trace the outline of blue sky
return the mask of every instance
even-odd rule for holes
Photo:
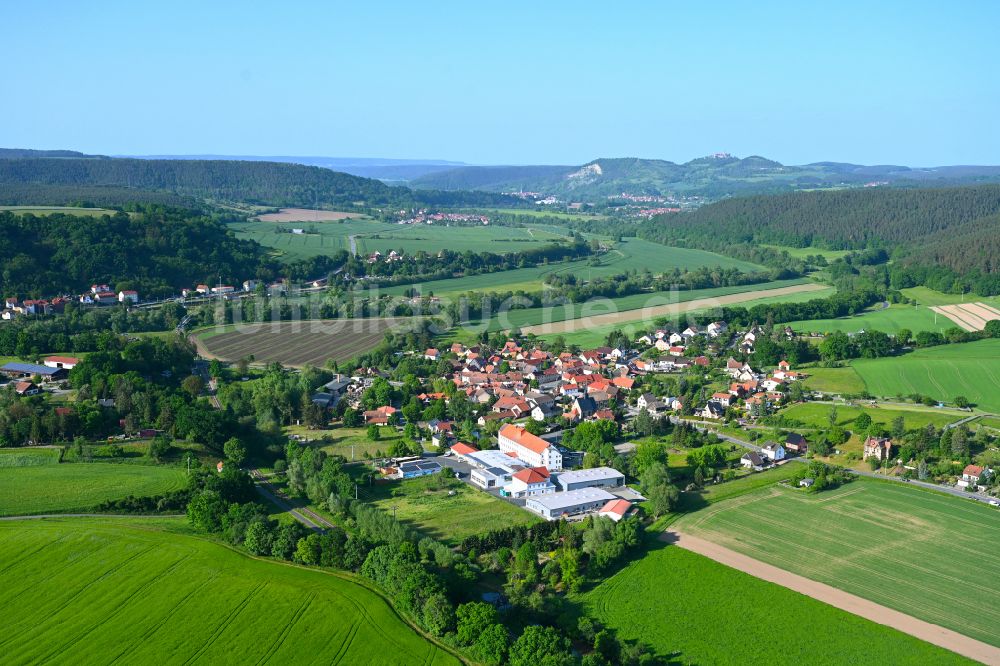
[[[825,160],[914,165],[1000,164],[1000,2],[613,2],[269,2],[99,2],[5,2],[0,9],[5,49],[0,64],[0,147],[72,148],[107,154],[252,154],[456,159],[473,163],[582,163],[596,157],[635,156],[683,161],[715,151],[763,155],[789,164]]]

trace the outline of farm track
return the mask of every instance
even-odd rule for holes
[[[766,581],[777,584],[856,615],[884,625],[985,664],[1000,664],[1000,648],[985,643],[870,601],[857,596],[765,563],[709,541],[680,532],[675,529],[664,534],[661,539]]]
[[[709,308],[735,304],[758,299],[828,289],[825,285],[809,283],[773,289],[752,291],[637,309],[627,310],[556,322],[522,327],[522,333],[532,333],[537,335],[559,333],[569,333],[607,325],[642,322],[658,317],[675,315]]]

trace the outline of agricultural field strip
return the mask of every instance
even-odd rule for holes
[[[961,309],[956,305],[948,305],[944,306],[935,306],[930,309],[946,317],[962,328],[967,331],[975,331],[980,330],[985,324],[977,317],[973,317]]]
[[[166,577],[186,565],[194,554],[172,544],[159,548],[148,544],[125,554],[108,543],[95,545],[80,535],[61,549],[50,542],[44,548],[54,550],[58,561],[67,563],[56,571],[34,565],[26,559],[20,563],[23,573],[14,566],[6,575],[17,576],[21,584],[0,592],[0,598],[7,608],[13,601],[26,598],[23,592],[37,584],[57,583],[52,593],[43,596],[42,609],[35,606],[15,624],[18,630],[7,633],[4,647],[20,642],[42,646],[47,652],[41,659],[56,657],[85,637],[92,644],[95,633],[114,639],[113,647],[119,648],[120,624],[108,621],[156,598],[156,611],[146,608],[134,614],[144,635],[126,651],[145,649],[145,641],[153,637],[166,619],[175,615],[181,606],[194,601],[204,605],[206,596],[194,597],[195,593],[228,571],[225,567],[206,580],[191,581],[185,571]],[[231,641],[243,635],[256,640],[236,643],[259,644],[261,628],[256,618],[268,618],[268,628],[276,638],[266,648],[265,657],[272,657],[287,645],[292,648],[308,634],[311,642],[331,640],[300,621],[317,596],[315,592],[308,592],[303,599],[284,601],[281,589],[264,593],[271,583],[260,583],[252,589],[230,590],[225,586],[213,585],[215,592],[206,599],[211,603],[222,602],[223,612],[213,614],[219,621],[197,625],[193,633],[190,626],[177,638],[196,651],[186,660],[221,658],[221,651],[232,649]],[[356,610],[358,618],[350,632],[355,637],[362,619],[366,619],[383,641],[403,647],[362,604],[342,590],[330,589],[330,594]],[[51,628],[54,622],[59,628],[59,645],[33,640]],[[66,607],[88,601],[86,618]],[[153,576],[129,576],[137,568],[156,570]],[[405,648],[399,651],[400,659],[416,658],[417,654]],[[351,653],[351,641],[341,641],[342,655]],[[339,613],[327,603],[320,614]],[[437,647],[427,644],[433,654],[421,656],[423,661],[436,655]],[[79,580],[89,581],[80,588]],[[109,568],[108,552],[113,557]],[[295,641],[288,641],[294,631]]]
[[[823,284],[807,283],[784,287],[736,293],[629,310],[599,314],[573,319],[529,326],[522,328],[522,332],[540,334],[567,333],[602,325],[623,323],[637,319],[650,319],[663,316],[669,316],[697,310],[736,304],[761,298],[827,289]]]
[[[800,502],[818,506],[811,498],[796,496],[789,490],[761,493],[756,502],[723,502],[695,515],[695,519],[678,526],[769,562],[794,563],[789,569],[923,618],[963,631],[972,628],[978,637],[1000,646],[1000,608],[983,608],[965,591],[970,581],[995,579],[995,572],[1000,570],[1000,555],[986,547],[989,540],[963,538],[965,534],[982,534],[982,510],[947,498],[919,498],[922,507],[948,501],[947,528],[911,515],[913,496],[905,498],[887,491],[878,494],[891,496],[891,501],[882,497],[878,503],[883,519],[870,516],[872,501],[856,488],[836,491],[820,515],[802,516]],[[857,524],[880,533],[880,542],[870,546],[853,548],[858,538]],[[886,585],[866,586],[856,580],[859,571]],[[943,543],[946,549],[930,551],[913,545]],[[962,553],[962,568],[959,572],[951,556]],[[897,567],[897,574],[884,570],[886,561]],[[916,492],[909,489],[892,489],[897,492]],[[828,512],[836,515],[838,520],[829,520]]]
[[[354,349],[360,353],[374,346],[384,337],[382,332],[352,338],[351,344],[338,347],[339,354],[324,349],[329,345],[336,344],[336,341],[327,339],[323,334],[310,334],[324,337],[307,337],[295,345],[290,346],[280,344],[284,336],[267,337],[241,341],[239,345],[227,345],[217,348],[213,345],[209,345],[209,349],[214,353],[223,357],[239,358],[251,353],[260,360],[273,359],[281,359],[290,364],[324,361],[335,356],[349,355]],[[326,345],[320,343],[326,341]]]

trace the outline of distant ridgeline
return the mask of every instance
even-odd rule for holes
[[[222,160],[155,160],[82,156],[71,151],[42,151],[0,150],[0,199],[12,200],[15,194],[34,195],[34,200],[19,199],[13,203],[37,204],[57,202],[36,198],[50,188],[61,188],[53,191],[63,203],[70,188],[82,188],[79,199],[93,198],[93,188],[117,188],[168,193],[223,202],[240,202],[271,206],[335,206],[355,208],[386,206],[523,206],[519,199],[495,193],[475,192],[446,192],[431,190],[416,192],[404,187],[392,187],[377,180],[349,175],[324,168],[277,162]]]

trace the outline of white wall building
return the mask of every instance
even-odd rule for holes
[[[551,471],[561,470],[563,465],[562,455],[556,446],[528,432],[524,428],[511,424],[507,424],[498,432],[498,442],[501,453],[512,453],[532,467],[545,467]]]
[[[526,499],[526,508],[538,514],[547,520],[556,520],[560,518],[593,512],[599,510],[616,497],[604,490],[597,488],[584,488],[572,491],[551,493]]]
[[[593,468],[562,472],[556,476],[556,482],[562,491],[569,491],[592,487],[618,487],[624,485],[625,477],[621,472],[609,467],[599,467]]]

